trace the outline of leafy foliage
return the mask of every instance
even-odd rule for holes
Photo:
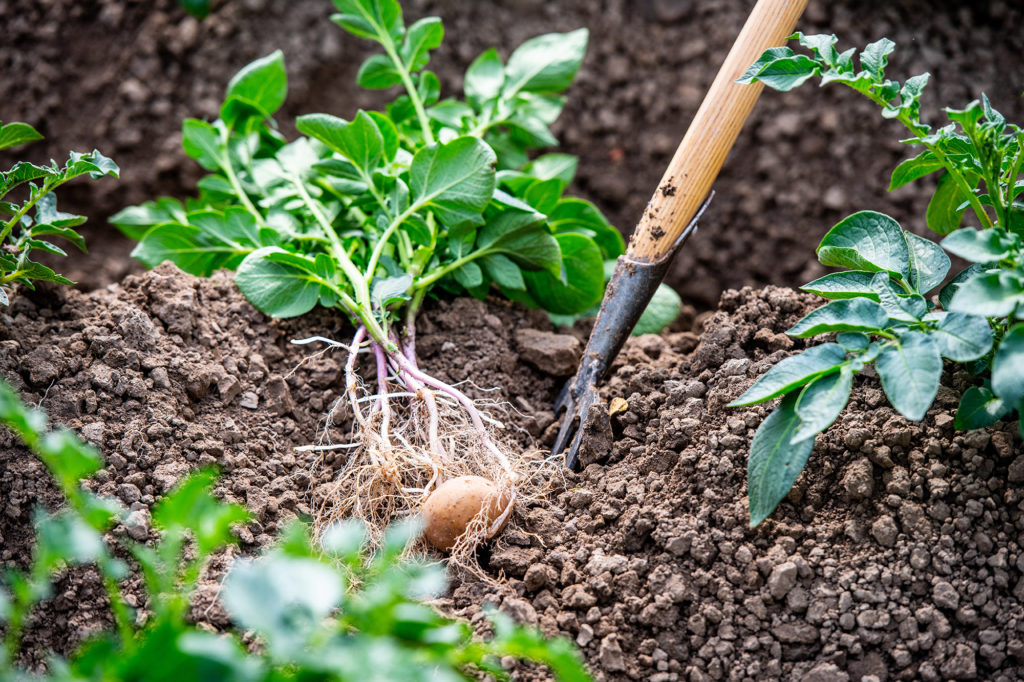
[[[835,421],[848,400],[852,377],[872,364],[892,405],[909,420],[922,420],[937,392],[945,359],[966,364],[984,383],[966,390],[955,421],[958,429],[983,428],[1024,408],[1024,206],[1021,173],[1024,162],[1024,130],[1006,121],[985,96],[962,109],[945,109],[950,123],[936,130],[920,121],[920,98],[929,76],[926,72],[901,84],[885,77],[885,66],[895,44],[883,38],[861,51],[859,71],[854,64],[855,49],[837,52],[835,36],[796,33],[793,37],[811,54],[797,54],[787,46],[766,51],[738,81],[759,82],[786,92],[817,76],[823,85],[835,82],[849,86],[881,106],[883,117],[899,120],[912,134],[904,142],[924,149],[892,171],[890,191],[935,173],[941,174],[925,215],[926,226],[944,238],[939,245],[903,230],[895,220],[878,212],[860,211],[839,222],[822,240],[816,253],[822,264],[847,269],[827,275],[802,287],[832,301],[799,321],[788,333],[803,338],[835,333],[835,342],[816,346],[773,367],[731,405],[749,405],[784,396],[781,404],[757,431],[751,446],[748,480],[752,526],[761,523],[786,495],[810,454],[814,436]],[[938,290],[937,301],[928,298],[947,278],[952,262],[943,250],[974,263]],[[961,227],[969,208],[980,227]]]
[[[376,43],[384,50],[363,62],[356,80],[364,88],[404,90],[382,111],[360,111],[349,121],[327,114],[300,115],[295,125],[303,136],[287,142],[271,119],[284,101],[287,83],[283,55],[278,51],[245,67],[229,84],[218,121],[186,120],[183,130],[185,152],[212,173],[199,182],[200,195],[183,204],[167,198],[126,209],[111,219],[125,234],[140,241],[133,254],[151,268],[166,259],[201,277],[219,268],[235,269],[238,287],[259,310],[279,318],[300,315],[318,304],[341,309],[385,346],[389,328],[403,310],[410,320],[433,287],[483,298],[495,286],[511,298],[561,314],[578,314],[601,300],[603,264],[624,252],[623,238],[590,202],[563,194],[575,174],[576,158],[563,154],[543,154],[531,159],[530,152],[558,143],[548,128],[563,108],[562,92],[572,83],[586,50],[587,30],[541,36],[523,43],[505,62],[491,49],[472,62],[465,76],[464,99],[442,98],[440,81],[428,68],[430,51],[440,46],[444,31],[440,20],[430,16],[407,26],[396,0],[336,0],[333,20],[349,33]]]
[[[75,178],[86,175],[94,179],[109,175],[117,177],[120,169],[110,160],[96,150],[87,154],[72,152],[62,168],[53,160],[48,166],[19,161],[6,172],[0,172],[0,304],[9,305],[9,296],[5,287],[19,283],[34,289],[33,282],[46,281],[69,284],[73,282],[30,258],[33,250],[65,256],[65,250],[50,241],[50,237],[58,237],[69,242],[81,251],[85,251],[85,242],[74,228],[85,222],[85,217],[58,211],[54,191],[61,185]],[[41,135],[30,125],[18,122],[0,124],[0,150],[41,139]],[[27,198],[20,202],[10,200],[9,195],[20,187],[27,190]]]
[[[0,421],[18,435],[46,465],[68,501],[66,510],[37,513],[35,554],[27,572],[9,571],[0,584],[0,624],[6,629],[0,656],[0,678],[13,679],[25,622],[33,606],[52,596],[52,577],[67,566],[94,564],[102,577],[114,616],[115,630],[94,635],[68,660],[50,659],[51,680],[175,680],[184,679],[263,680],[306,679],[365,680],[370,679],[467,680],[480,671],[505,679],[499,660],[506,655],[544,663],[563,681],[589,680],[576,649],[565,639],[547,640],[536,630],[516,626],[503,614],[490,613],[494,636],[485,641],[474,637],[470,625],[448,619],[421,601],[445,590],[446,578],[440,565],[400,559],[420,530],[417,521],[391,527],[379,552],[371,558],[364,552],[364,528],[356,521],[329,528],[320,547],[313,544],[307,526],[297,522],[285,529],[276,548],[258,559],[238,559],[225,582],[219,598],[239,630],[256,632],[263,644],[257,653],[248,652],[237,633],[214,634],[187,623],[190,601],[202,568],[213,554],[237,543],[231,528],[250,519],[244,507],[219,501],[211,494],[217,476],[209,469],[185,477],[153,510],[152,521],[160,539],[146,544],[123,538],[121,551],[111,552],[103,534],[130,517],[116,501],[98,497],[81,487],[79,481],[102,467],[99,454],[67,430],[49,430],[45,415],[24,405],[10,387],[0,381]],[[125,600],[119,583],[127,576],[127,565],[117,555],[131,555],[144,576],[146,618],[138,618]]]

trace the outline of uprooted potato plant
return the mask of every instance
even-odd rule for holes
[[[564,316],[589,310],[603,296],[605,263],[623,253],[623,239],[591,202],[563,195],[576,170],[575,157],[550,153],[530,159],[529,151],[557,144],[548,127],[557,117],[586,50],[587,30],[541,36],[523,43],[504,63],[493,48],[480,55],[465,72],[465,99],[440,99],[441,83],[427,67],[430,52],[443,41],[442,21],[431,16],[406,27],[396,0],[336,0],[335,22],[352,34],[376,42],[384,51],[369,58],[358,71],[358,85],[374,90],[401,86],[404,92],[382,111],[358,111],[350,122],[329,114],[303,115],[295,123],[303,136],[287,142],[271,118],[285,100],[287,79],[282,55],[278,51],[245,67],[229,84],[219,119],[212,123],[191,119],[184,123],[184,150],[210,172],[199,184],[200,196],[183,204],[167,197],[122,211],[112,221],[139,243],[133,254],[151,267],[170,259],[187,272],[204,276],[220,268],[234,269],[237,286],[258,309],[277,318],[301,315],[318,305],[341,310],[356,326],[353,337],[344,341],[319,337],[297,341],[347,350],[345,409],[354,426],[349,443],[321,443],[312,447],[347,449],[347,462],[324,520],[355,515],[379,529],[389,519],[417,511],[435,489],[454,478],[473,475],[486,479],[484,501],[454,551],[465,557],[480,539],[493,535],[507,519],[517,498],[538,493],[545,484],[537,472],[547,464],[542,453],[510,453],[492,433],[502,424],[458,388],[425,374],[416,361],[416,317],[427,298],[441,291],[483,298],[496,288],[511,299]],[[376,376],[365,386],[359,375],[362,355],[372,357]],[[340,419],[338,404],[328,416],[328,424]]]

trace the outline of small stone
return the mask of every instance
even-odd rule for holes
[[[797,579],[797,567],[795,563],[791,561],[786,561],[774,567],[767,581],[769,592],[774,599],[781,600],[795,586]]]
[[[150,525],[150,515],[148,511],[144,509],[138,509],[129,513],[124,522],[125,529],[128,535],[133,539],[139,542],[145,541],[148,536]]]
[[[1008,467],[1008,480],[1011,482],[1020,482],[1024,481],[1024,454],[1014,459]]]
[[[582,624],[576,639],[577,644],[581,647],[587,646],[594,638],[594,632],[592,627],[588,624]]]
[[[851,500],[865,499],[872,495],[874,484],[872,463],[866,458],[861,458],[850,464],[843,475],[842,484]]]
[[[895,543],[899,531],[893,518],[889,515],[885,515],[880,517],[872,524],[871,533],[877,542],[884,547],[893,547]]]
[[[544,372],[554,376],[569,376],[575,372],[582,352],[582,344],[576,337],[564,334],[557,334],[528,328],[518,330],[515,336],[518,350],[522,359]]]
[[[96,422],[83,426],[80,430],[81,435],[88,443],[98,446],[102,446],[105,432],[105,424],[101,422]]]
[[[623,653],[615,634],[609,634],[603,638],[600,644],[598,657],[602,667],[605,671],[612,672],[624,671],[625,667]]]
[[[965,644],[961,643],[956,645],[954,653],[941,667],[940,671],[944,677],[956,680],[966,680],[975,679],[977,674],[975,658],[975,654],[972,648]]]
[[[790,622],[777,625],[772,628],[772,633],[781,643],[798,643],[809,644],[818,641],[819,636],[818,629],[805,622]]]
[[[850,678],[848,674],[833,663],[823,662],[817,664],[800,679],[801,682],[848,682]]]
[[[240,406],[247,409],[253,410],[257,409],[259,400],[257,394],[250,391],[248,391],[241,394],[241,398],[239,402]]]
[[[538,591],[552,584],[557,577],[553,568],[545,564],[533,564],[527,570],[523,579],[527,589],[533,592]]]
[[[960,597],[955,588],[949,582],[941,581],[934,585],[932,593],[933,601],[937,607],[952,610],[956,609],[959,605]]]
[[[293,411],[294,406],[289,387],[282,377],[278,376],[273,376],[267,382],[265,389],[265,395],[268,408],[273,415],[278,416],[289,414]]]

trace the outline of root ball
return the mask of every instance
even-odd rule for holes
[[[499,494],[499,490],[495,483],[483,477],[470,475],[450,479],[441,484],[432,492],[423,505],[421,512],[425,522],[425,537],[430,544],[441,551],[450,551],[460,536],[464,534],[472,521],[487,504],[485,538],[491,538],[504,527],[508,520],[509,515],[505,513],[511,501],[511,493]],[[500,525],[493,527],[500,518]]]

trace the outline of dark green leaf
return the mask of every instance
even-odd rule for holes
[[[757,526],[768,517],[787,494],[801,473],[813,448],[814,438],[807,438],[797,443],[792,443],[792,438],[799,428],[801,421],[795,410],[798,395],[790,393],[759,427],[751,443],[748,465],[748,495],[751,527]]]
[[[571,183],[577,171],[578,158],[570,154],[552,153],[540,156],[529,163],[522,169],[524,173],[543,180],[558,179],[562,181],[564,187]]]
[[[4,149],[42,139],[44,137],[30,125],[22,122],[12,122],[6,124],[0,125],[0,149]]]
[[[227,154],[227,148],[217,130],[213,125],[197,119],[186,119],[183,124],[183,146],[186,154],[197,161],[206,170],[217,171],[226,162]]]
[[[996,396],[988,388],[972,386],[962,396],[956,415],[954,426],[957,430],[969,430],[983,428],[990,426],[1010,413],[1012,409],[1010,405]]]
[[[903,231],[895,220],[888,216],[874,211],[861,211],[846,218],[831,229],[820,242],[817,252],[821,264],[874,272],[885,270],[905,279],[910,279],[909,250]]]
[[[997,262],[1009,256],[1015,241],[1002,228],[991,228],[983,230],[979,230],[972,228],[963,228],[954,231],[944,238],[940,244],[948,251],[970,262],[983,264]]]
[[[932,241],[906,231],[904,235],[908,245],[911,258],[910,265],[910,284],[919,293],[924,295],[942,283],[949,271],[951,264],[949,257],[944,253],[941,247]]]
[[[556,278],[548,271],[523,272],[530,293],[545,310],[559,314],[575,314],[586,310],[601,300],[604,291],[603,260],[600,249],[590,238],[576,234],[563,234],[554,237],[561,252],[561,259],[564,278]],[[509,253],[510,257],[516,258],[518,253]]]
[[[472,290],[479,287],[483,284],[483,274],[478,264],[471,261],[464,264],[453,272],[454,277],[458,283],[468,290]]]
[[[813,311],[800,320],[785,333],[800,338],[806,338],[827,332],[844,332],[853,331],[872,332],[883,329],[887,326],[889,316],[881,305],[865,298],[834,301]]]
[[[992,365],[992,377],[991,384],[993,393],[1009,405],[1019,405],[1024,398],[1024,324],[1016,324],[1002,339],[995,354]]]
[[[953,296],[962,284],[977,274],[984,272],[983,268],[979,265],[973,264],[960,272],[941,289],[939,295],[939,300],[940,304],[943,308],[948,310]]]
[[[987,317],[1004,317],[1012,314],[1019,304],[1024,301],[1024,282],[1016,273],[1004,270],[974,274],[957,288],[948,305],[948,310]]]
[[[866,334],[859,332],[842,332],[837,334],[836,338],[836,342],[848,351],[862,351],[867,349],[870,344],[870,339]]]
[[[931,173],[943,169],[944,165],[933,155],[931,151],[926,150],[917,156],[902,162],[893,170],[889,187],[890,191],[897,189]]]
[[[408,274],[382,278],[374,278],[371,289],[371,300],[376,308],[383,309],[394,303],[404,301],[409,299],[408,291],[413,282],[412,276]]]
[[[926,221],[928,228],[941,235],[947,235],[959,228],[962,221],[965,208],[964,204],[968,201],[968,197],[956,182],[952,175],[947,172],[942,175],[937,188],[926,209]],[[972,188],[977,185],[978,177],[973,174],[966,179]]]
[[[3,181],[0,185],[0,196],[4,196],[13,188],[23,183],[42,178],[51,178],[60,175],[58,170],[50,167],[40,166],[28,162],[20,161],[13,165],[9,171],[3,175]]]
[[[914,421],[922,419],[935,398],[942,372],[942,362],[937,344],[928,336],[919,332],[907,332],[897,341],[886,345],[880,353],[875,365],[885,392],[893,406],[908,419]]]
[[[450,227],[466,223],[479,223],[480,215],[493,195],[495,184],[494,172],[495,154],[488,145],[475,137],[466,136],[456,138],[450,142],[426,147],[416,153],[409,170],[409,185],[414,202],[419,206],[430,206],[440,222]]]
[[[813,76],[820,73],[820,66],[813,60],[805,55],[796,55],[788,48],[781,47],[768,49],[736,82],[745,83],[761,82],[769,87],[779,91],[788,91],[797,87]]]
[[[269,315],[282,318],[293,317],[306,313],[317,304],[320,294],[321,282],[316,276],[291,263],[278,262],[270,258],[276,254],[290,254],[277,247],[264,247],[249,254],[238,267],[235,281],[242,293],[259,310]]]
[[[472,62],[465,75],[464,87],[466,99],[470,104],[479,109],[484,102],[497,96],[501,89],[505,79],[503,64],[496,50],[492,48],[483,53]]]
[[[391,59],[386,55],[379,54],[371,56],[363,62],[357,74],[357,85],[362,88],[374,90],[379,89],[386,89],[401,83],[401,76]]]
[[[993,341],[992,331],[987,320],[979,316],[952,312],[946,314],[939,322],[933,337],[937,344],[941,355],[957,362],[966,362],[984,357],[991,349]]]
[[[487,222],[478,232],[476,245],[479,250],[491,253],[502,253],[508,256],[521,266],[530,269],[543,269],[555,278],[560,277],[562,264],[562,254],[557,240],[548,230],[543,223],[543,216],[533,211],[526,212],[506,210]]]
[[[401,35],[404,27],[401,8],[397,0],[332,0],[339,13],[331,16],[331,20],[354,35],[379,42],[385,35],[396,41]]]
[[[368,175],[383,163],[385,152],[384,139],[374,120],[365,111],[358,111],[356,118],[350,123],[329,114],[313,114],[301,116],[295,121],[299,131],[319,140],[343,156]]]
[[[535,37],[521,44],[512,54],[505,69],[505,81],[501,93],[506,97],[511,97],[520,91],[533,92],[560,92],[568,87],[575,77],[585,53],[588,39],[588,31],[582,28],[568,33],[554,33]]]
[[[575,197],[567,197],[561,199],[548,216],[548,223],[556,233],[579,232],[591,237],[601,249],[605,259],[614,259],[625,252],[625,245],[621,232],[609,223],[597,207],[589,201]]]
[[[231,258],[242,253],[233,246],[220,244],[215,245],[202,238],[200,229],[191,225],[163,224],[150,229],[132,251],[132,256],[143,262],[148,268],[153,268],[168,260],[174,263],[184,271],[197,276],[208,276]]]
[[[120,211],[109,219],[124,235],[138,242],[151,227],[159,224],[171,222],[178,223],[188,223],[184,209],[177,200],[167,197],[163,197],[154,202],[146,202],[141,205],[128,207]]]
[[[68,161],[62,173],[64,179],[69,180],[87,174],[93,179],[99,179],[105,176],[119,177],[119,169],[118,165],[97,150],[88,153],[70,152]]]
[[[806,35],[798,31],[789,37],[789,39],[797,39],[801,45],[811,50],[814,56],[826,64],[832,66],[836,66],[839,62],[840,55],[834,47],[838,40],[837,36],[830,34],[818,34]]]
[[[864,69],[876,82],[880,82],[883,78],[885,68],[887,64],[888,57],[892,52],[895,46],[893,42],[886,37],[866,45],[861,54],[861,64]]]
[[[795,408],[800,424],[797,430],[790,439],[794,444],[807,439],[813,439],[816,434],[828,428],[835,420],[847,404],[852,387],[853,371],[849,365],[843,365],[840,371],[821,376],[807,384],[799,394]]]
[[[526,285],[519,266],[508,257],[500,253],[492,253],[481,257],[480,262],[490,278],[504,290],[526,290]]]
[[[236,74],[229,83],[224,103],[221,110],[221,117],[229,127],[235,126],[243,114],[243,109],[235,105],[240,103],[256,111],[261,118],[270,118],[283,104],[287,94],[287,78],[284,61],[283,53],[278,50],[269,55],[251,62]]]
[[[846,358],[846,350],[836,343],[825,343],[808,349],[801,353],[784,359],[766,372],[745,392],[727,406],[732,407],[745,406],[767,401],[805,384],[821,376],[838,370]]]
[[[836,273],[830,273],[799,288],[803,290],[830,299],[865,298],[877,301],[879,297],[871,285],[875,272],[850,270]]]
[[[402,58],[413,72],[418,71],[426,65],[429,59],[429,51],[438,48],[443,40],[444,32],[441,20],[437,17],[424,17],[410,26],[407,31],[399,52]]]
[[[903,322],[916,322],[922,319],[928,312],[927,301],[921,296],[916,294],[908,295],[893,282],[887,272],[876,273],[872,282],[872,287],[878,295],[879,303],[891,319]]]

